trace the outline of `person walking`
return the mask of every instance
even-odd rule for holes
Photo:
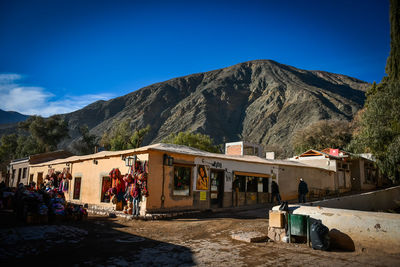
[[[308,186],[306,182],[301,178],[300,177],[300,182],[298,186],[298,193],[299,203],[305,203],[306,201],[306,195],[308,192]]]
[[[272,181],[271,188],[271,203],[275,203],[274,202],[275,197],[278,202],[278,204],[281,204],[281,199],[279,191],[279,187],[277,183],[274,181]]]

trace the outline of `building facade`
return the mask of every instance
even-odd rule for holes
[[[68,189],[65,193],[67,200],[76,203],[94,205],[110,208],[114,206],[106,192],[111,186],[110,171],[118,168],[123,175],[131,172],[131,167],[126,164],[128,159],[134,159],[145,167],[148,196],[143,196],[141,200],[141,214],[173,211],[192,210],[204,210],[213,208],[234,207],[261,204],[269,202],[271,189],[271,183],[273,179],[279,184],[281,196],[283,200],[297,199],[297,188],[299,179],[303,178],[308,184],[311,190],[315,188],[334,188],[334,172],[323,168],[313,167],[297,162],[289,161],[269,160],[254,156],[228,155],[211,153],[184,146],[165,144],[156,144],[136,149],[120,151],[103,151],[95,154],[83,156],[77,156],[31,165],[31,171],[34,181],[40,184],[46,175],[56,172],[67,172],[71,174]]]

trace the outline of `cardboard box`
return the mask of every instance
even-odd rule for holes
[[[283,228],[285,227],[285,219],[284,212],[278,211],[272,211],[272,209],[269,213],[269,225],[270,227]]]

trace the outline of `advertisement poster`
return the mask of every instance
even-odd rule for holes
[[[206,201],[207,199],[207,192],[205,191],[201,191],[200,194],[200,201]]]
[[[208,184],[209,178],[206,169],[207,168],[203,165],[199,165],[197,171],[197,175],[196,190],[208,190]]]

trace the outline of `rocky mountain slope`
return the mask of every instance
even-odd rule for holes
[[[10,124],[19,122],[24,121],[29,117],[28,115],[24,115],[20,113],[13,111],[5,111],[0,109],[0,124]]]
[[[362,107],[365,99],[365,91],[370,84],[347,76],[320,71],[308,71],[285,65],[269,60],[256,60],[213,71],[185,76],[148,86],[126,95],[107,101],[97,101],[80,110],[62,115],[69,123],[71,139],[64,141],[62,145],[67,147],[79,135],[77,130],[80,125],[87,124],[92,133],[100,136],[124,119],[130,118],[132,129],[139,129],[151,124],[151,130],[143,145],[158,142],[171,133],[183,131],[199,132],[210,135],[217,144],[232,141],[245,140],[265,145],[278,145],[290,151],[290,141],[294,132],[318,120],[329,119],[351,120],[356,112]]]

